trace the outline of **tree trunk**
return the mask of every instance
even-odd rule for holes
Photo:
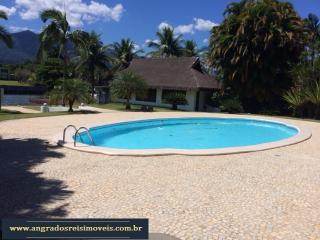
[[[63,60],[64,64],[63,69],[63,91],[64,93],[64,88],[67,72],[67,68],[68,60],[67,55],[64,49],[64,45],[63,48]],[[62,98],[62,106],[65,106],[65,100],[66,99]]]
[[[93,66],[90,72],[91,84],[91,95],[93,99],[94,97],[94,92],[95,80],[94,76],[95,78],[94,73],[94,68]]]
[[[126,110],[130,110],[131,109],[130,102],[130,98],[127,98],[126,101]]]
[[[173,103],[175,104],[172,104],[172,110],[177,110],[177,104]]]
[[[68,112],[73,112],[73,108],[74,100],[69,100],[71,99],[68,100],[69,104],[69,108]]]

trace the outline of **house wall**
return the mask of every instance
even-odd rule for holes
[[[197,110],[202,111],[207,111],[206,107],[207,107],[206,105],[209,97],[210,99],[212,95],[212,91],[204,90],[200,90],[199,93],[199,109]]]
[[[171,106],[171,104],[169,104],[163,103],[162,98],[162,90],[161,88],[157,88],[157,91],[156,102],[152,102],[140,101],[136,100],[135,96],[131,99],[131,103],[134,104],[140,104],[154,106],[161,107],[165,107],[170,108]],[[189,90],[187,91],[186,92],[186,98],[188,102],[188,104],[186,105],[178,105],[178,109],[180,110],[191,111],[195,111],[196,97],[197,90]],[[125,100],[121,99],[113,99],[114,101],[121,102],[125,102]]]

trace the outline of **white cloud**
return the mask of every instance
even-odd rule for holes
[[[141,49],[141,48],[138,44],[134,44],[134,50],[137,51]]]
[[[9,16],[15,13],[16,12],[16,8],[15,7],[11,7],[11,8],[1,5],[0,6],[0,11],[3,11]]]
[[[37,32],[36,30],[26,27],[13,26],[9,26],[9,28],[10,32],[14,33],[24,31],[30,30],[29,31]]]
[[[208,38],[205,38],[203,41],[203,43],[206,43],[204,44],[208,43]]]
[[[210,31],[212,28],[213,27],[220,25],[209,20],[205,20],[200,18],[194,18],[194,22],[195,22],[194,26],[196,30],[201,31]]]
[[[156,39],[152,40],[150,39],[146,39],[144,45],[145,46],[149,46],[147,45],[151,42],[158,43],[159,45],[160,41],[161,40]]]
[[[174,28],[174,32],[177,34],[184,34],[189,33],[193,34],[194,32],[194,26],[193,24],[190,24],[186,25],[178,25],[178,26]]]
[[[163,30],[161,29],[168,27],[172,29],[173,27],[169,24],[166,22],[161,22],[158,27],[159,30]]]
[[[67,17],[70,25],[74,27],[78,27],[83,26],[84,23],[91,23],[100,20],[108,20],[119,21],[121,18],[124,11],[122,4],[117,4],[113,7],[109,7],[108,5],[94,1],[90,1],[90,3],[87,3],[83,0],[45,0],[47,1],[39,0],[15,0],[15,7],[19,13],[22,19],[27,20],[34,19],[38,18],[41,11],[52,8],[62,11],[67,13]]]
[[[164,21],[159,24],[158,29],[161,30],[166,27],[170,27],[170,28],[174,29],[175,34],[194,34],[196,30],[197,31],[210,31],[214,26],[218,26],[218,24],[213,22],[212,21],[199,18],[194,18],[193,20],[194,22],[190,24],[179,25],[175,27]]]
[[[146,44],[146,45],[152,41],[151,39],[146,39],[144,44]]]

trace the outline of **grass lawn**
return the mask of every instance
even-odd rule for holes
[[[108,109],[112,110],[123,111],[132,111],[136,112],[137,111],[141,111],[141,105],[131,105],[131,110],[127,110],[125,109],[125,105],[122,103],[109,103],[105,104],[90,104],[90,106],[98,108]],[[171,111],[175,111],[177,110],[172,110],[168,108],[157,107],[153,107],[154,111],[157,112],[164,112]]]
[[[4,80],[0,80],[0,87],[1,85],[4,86],[30,86],[30,85],[26,83],[22,83],[17,81]]]
[[[40,111],[40,109],[41,105],[26,105],[22,107],[28,109],[39,111]]]
[[[2,110],[1,112],[0,110],[0,123],[1,121],[18,119],[31,118],[42,117],[57,116],[75,114],[94,114],[98,112],[86,111],[78,111],[70,113],[68,112],[60,112],[42,113],[23,113],[15,111]]]

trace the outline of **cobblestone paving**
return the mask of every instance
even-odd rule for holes
[[[259,152],[218,156],[172,156],[150,157],[118,157],[87,153],[61,148],[53,148],[61,157],[48,156],[40,163],[33,166],[29,171],[36,173],[43,179],[62,181],[65,189],[71,192],[67,197],[56,197],[40,203],[43,213],[54,213],[56,209],[65,209],[63,217],[90,218],[133,218],[142,217],[149,218],[150,224],[151,239],[175,240],[184,239],[217,239],[221,240],[234,239],[283,239],[287,240],[308,239],[320,239],[320,123],[283,119],[278,120],[299,126],[306,126],[312,130],[313,136],[310,140],[291,146]],[[107,113],[88,115],[65,116],[9,121],[0,123],[0,133],[4,140],[20,138],[26,141],[31,138],[47,140],[58,133],[68,124],[82,125],[95,123],[99,124],[119,120],[176,116],[217,116],[213,114],[197,113]],[[18,155],[23,159],[28,150],[18,149]],[[0,179],[8,173],[2,171]]]

